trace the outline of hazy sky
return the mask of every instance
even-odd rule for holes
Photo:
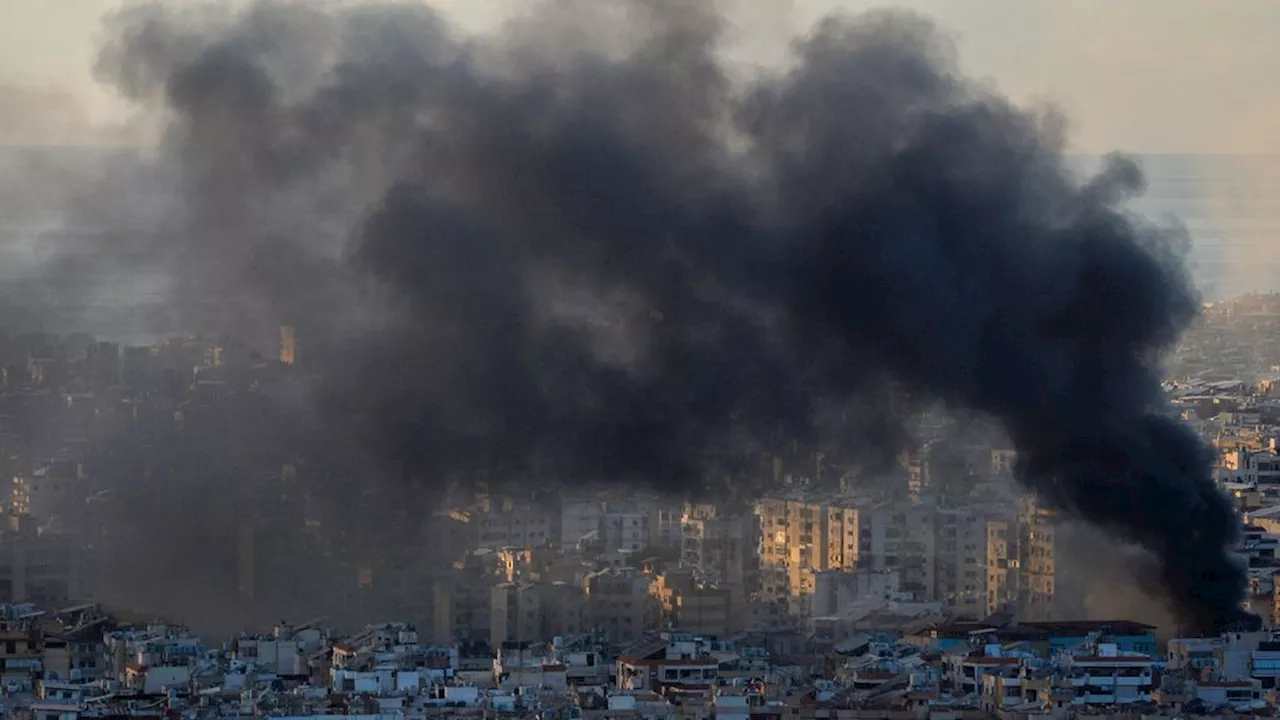
[[[1280,0],[909,0],[896,3],[856,0],[725,0],[735,19],[736,56],[769,62],[781,56],[789,35],[800,32],[823,14],[838,9],[857,10],[896,4],[930,13],[957,39],[966,72],[995,80],[1001,89],[1020,101],[1052,101],[1068,111],[1076,150],[1091,152],[1120,149],[1136,152],[1241,153],[1280,153],[1280,8]],[[90,138],[120,137],[114,130],[128,117],[128,108],[93,81],[91,73],[101,15],[133,0],[0,0],[0,144],[78,144]],[[485,30],[530,4],[532,0],[432,0],[468,29]]]

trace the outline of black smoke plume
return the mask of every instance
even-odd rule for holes
[[[115,16],[98,71],[126,96],[171,118],[154,164],[125,183],[153,188],[147,212],[92,202],[90,221],[110,229],[94,264],[167,277],[171,312],[185,327],[244,333],[290,323],[307,342],[317,410],[407,476],[429,484],[456,477],[598,479],[682,490],[699,483],[711,458],[780,436],[811,438],[827,406],[855,406],[865,449],[893,451],[898,390],[997,417],[1017,442],[1020,479],[1044,500],[1156,553],[1164,587],[1187,626],[1207,631],[1242,621],[1243,573],[1226,554],[1238,531],[1231,509],[1210,481],[1210,454],[1190,431],[1161,411],[1158,358],[1199,310],[1183,261],[1185,236],[1130,215],[1124,203],[1144,188],[1139,168],[1120,156],[1083,184],[1068,169],[1059,117],[1017,108],[990,88],[960,76],[949,43],[924,18],[890,11],[824,21],[796,43],[791,67],[735,83],[716,53],[725,23],[708,2],[548,2],[493,38],[461,36],[421,5],[332,7],[264,2],[244,11],[143,7]]]

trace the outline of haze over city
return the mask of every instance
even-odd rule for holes
[[[1280,87],[1273,80],[1280,7],[1271,2],[908,2],[609,0],[382,2],[124,2],[14,2],[0,7],[0,586],[5,704],[23,718],[176,715],[624,717],[969,717],[1261,713],[1277,708],[1280,438],[1280,254]]]

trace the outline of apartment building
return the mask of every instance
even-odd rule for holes
[[[734,596],[729,589],[701,582],[690,569],[669,570],[657,576],[650,590],[661,606],[663,626],[693,634],[714,637],[725,637],[739,627],[733,616]]]
[[[564,583],[509,583],[495,585],[491,591],[489,631],[491,645],[498,647],[505,643],[533,643],[557,636],[575,635],[582,632],[585,612],[585,598],[582,588]]]
[[[859,569],[898,573],[902,592],[909,592],[918,600],[937,600],[954,615],[977,617],[985,614],[987,605],[988,519],[999,512],[998,508],[981,504],[952,507],[940,504],[931,496],[918,501],[902,500],[887,502],[860,510],[859,543]]]
[[[985,615],[991,615],[1006,607],[1016,604],[1018,597],[1019,580],[1018,527],[1016,520],[1006,519],[991,519],[984,523],[987,535],[986,580],[986,596]]]
[[[1010,605],[1016,605],[1022,617],[1028,620],[1046,620],[1052,617],[1056,599],[1057,553],[1057,513],[1036,502],[1034,498],[1028,497],[1021,500],[1016,514],[1005,518],[994,517],[986,522],[986,611],[988,615]]]
[[[1057,513],[1040,505],[1034,498],[1028,497],[1020,502],[1019,519],[1021,534],[1022,553],[1020,568],[1026,575],[1018,605],[1026,620],[1049,620],[1052,615],[1056,589],[1056,531]]]
[[[641,637],[645,631],[657,625],[660,615],[660,606],[649,590],[654,579],[633,567],[603,569],[586,577],[585,588],[587,601],[586,620],[588,627],[602,632],[612,643],[630,643]]]
[[[490,621],[492,613],[491,578],[481,576],[473,571],[454,570],[444,574],[433,583],[433,635],[436,642],[445,643],[457,641],[488,641],[490,637]]]
[[[738,600],[745,600],[754,588],[759,540],[756,515],[725,513],[712,504],[690,504],[685,506],[682,516],[682,527],[680,567],[693,571],[695,575],[705,582],[729,589]]]
[[[504,547],[539,547],[554,543],[556,539],[555,518],[552,514],[537,506],[520,506],[511,509],[488,513],[480,519],[478,529],[478,539],[481,547],[499,548]]]
[[[637,553],[649,546],[650,537],[650,515],[643,511],[608,511],[601,517],[600,536],[603,550],[625,553]]]
[[[3,524],[0,528],[0,593],[10,602],[24,602],[31,601],[56,604],[62,604],[82,598],[85,592],[83,567],[80,538],[72,533],[38,528],[33,518],[23,515],[0,515]]]
[[[792,614],[808,615],[810,600],[814,592],[814,573],[821,570],[856,569],[859,559],[859,510],[855,507],[847,507],[831,501],[809,501],[797,499],[766,498],[754,505],[760,533],[759,553],[760,585],[764,599],[786,600]]]
[[[935,525],[938,536],[935,543],[936,558],[935,585],[933,598],[941,601],[946,608],[956,615],[976,618],[986,614],[985,580],[987,555],[986,512],[981,507],[938,508]]]
[[[912,593],[918,599],[932,599],[936,591],[938,525],[937,506],[930,502],[892,501],[863,511],[859,535],[860,566],[878,571],[895,570],[899,573],[901,590]]]
[[[562,502],[560,510],[559,536],[560,546],[564,548],[572,548],[580,544],[589,544],[597,541],[601,522],[605,509],[605,503],[598,498],[569,498]]]

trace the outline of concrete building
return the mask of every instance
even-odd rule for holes
[[[986,596],[985,615],[991,615],[1005,608],[1016,605],[1018,598],[1019,579],[1018,528],[1017,522],[1009,519],[990,519],[984,523],[987,535],[985,572],[986,570]]]
[[[604,503],[598,498],[585,498],[571,499],[562,501],[560,512],[559,544],[563,548],[572,548],[581,544],[593,544],[598,542],[601,521],[605,511]]]
[[[670,570],[657,576],[650,590],[661,606],[663,626],[695,635],[714,637],[725,637],[740,627],[734,616],[734,595],[729,589],[714,586],[700,581],[692,570],[682,569]]]
[[[50,604],[66,604],[83,598],[85,592],[83,560],[79,537],[68,532],[38,528],[30,515],[7,515],[0,518],[5,523],[0,532],[0,595],[11,602],[38,602]]]
[[[201,640],[182,627],[154,624],[145,627],[118,630],[105,634],[103,638],[104,677],[115,681],[130,690],[147,694],[159,694],[167,689],[186,690],[192,679],[192,670],[196,663],[208,651]]]
[[[675,503],[666,498],[660,498],[646,504],[649,516],[649,535],[648,546],[656,550],[670,550],[681,551],[683,544],[683,523],[685,503]]]
[[[40,614],[34,606],[21,604],[7,604],[0,607],[0,681],[7,687],[16,690],[30,690],[37,671],[41,666],[44,651],[42,634],[38,625]]]
[[[1094,647],[1079,651],[1061,654],[1058,661],[1068,679],[1069,684],[1077,690],[1076,704],[1105,705],[1122,705],[1141,702],[1150,702],[1153,687],[1154,661],[1150,656],[1139,653],[1126,653],[1113,644],[1099,643]]]
[[[509,642],[499,646],[493,665],[494,683],[497,687],[506,690],[535,687],[545,691],[556,692],[564,692],[567,688],[567,666],[563,663],[550,661],[538,653],[533,652],[528,643]]]
[[[588,576],[585,583],[588,627],[602,632],[612,643],[632,643],[659,622],[660,614],[659,602],[649,593],[653,578],[634,569],[625,567],[602,570]]]
[[[940,601],[953,615],[976,618],[986,614],[986,575],[987,553],[986,513],[980,507],[940,508],[937,512],[935,553],[935,586],[931,597]]]
[[[680,567],[692,570],[703,581],[731,590],[738,599],[745,600],[754,587],[757,561],[756,555],[760,543],[756,516],[744,514],[721,514],[714,504],[686,505],[682,515],[682,527]]]
[[[705,692],[716,685],[719,674],[719,659],[705,648],[704,644],[695,638],[664,634],[662,638],[647,640],[623,651],[617,662],[617,690],[648,691],[661,695]]]
[[[936,505],[930,502],[895,501],[866,509],[862,514],[859,544],[860,566],[879,571],[895,571],[899,573],[902,591],[911,593],[918,599],[931,599],[936,593],[938,522]]]
[[[601,517],[600,538],[603,552],[639,553],[648,546],[650,539],[650,517],[645,511],[608,511]]]
[[[552,514],[536,506],[520,506],[514,508],[487,513],[480,518],[478,525],[478,541],[480,546],[492,548],[515,547],[520,548],[545,546],[555,542],[555,521]]]
[[[283,623],[274,628],[270,635],[242,635],[233,641],[232,648],[235,657],[272,674],[289,677],[302,677],[308,674],[308,652],[317,651],[321,637],[320,631],[310,628],[295,629]]]
[[[65,524],[73,525],[81,522],[86,508],[86,500],[90,494],[89,478],[82,462],[60,458],[41,462],[32,472],[15,475],[13,479],[12,496],[13,513],[30,515],[45,521],[59,517]]]
[[[279,328],[279,360],[282,364],[289,365],[293,365],[296,360],[296,346],[295,329],[291,326],[284,325]]]
[[[1020,503],[1019,521],[1021,553],[1019,569],[1023,576],[1018,606],[1024,618],[1029,620],[1050,619],[1053,613],[1056,591],[1057,554],[1056,549],[1057,514],[1028,497]]]
[[[1054,615],[1057,598],[1056,576],[1058,572],[1057,551],[1058,518],[1056,513],[1040,505],[1032,498],[1024,498],[1019,504],[1017,516],[991,519],[986,522],[986,615],[1010,606],[1017,606],[1021,617],[1030,620],[1048,620]]]
[[[542,617],[542,633],[540,639],[544,641],[556,637],[579,635],[587,629],[588,615],[585,591],[581,585],[559,581],[538,583],[537,587],[541,597]]]
[[[831,617],[840,615],[844,610],[864,600],[871,599],[887,599],[897,595],[900,591],[900,582],[896,571],[880,571],[866,569],[853,571],[835,570],[820,571],[815,574],[815,591],[812,603],[812,617]]]
[[[490,633],[490,644],[496,647],[506,643],[528,643],[535,642],[540,638],[541,622],[541,606],[539,594],[512,582],[497,584],[491,590],[491,599],[489,629]]]
[[[900,589],[923,601],[938,600],[953,615],[976,617],[985,613],[987,594],[988,538],[986,520],[996,511],[984,505],[942,506],[931,497],[927,496],[919,500],[896,500],[858,509],[858,568],[895,573],[900,577]]]
[[[574,635],[583,631],[585,600],[582,588],[565,583],[509,583],[495,585],[491,591],[490,622],[490,644],[497,647],[505,643],[535,643],[557,636]]]
[[[1235,448],[1221,452],[1220,461],[1215,471],[1218,480],[1255,485],[1274,485],[1280,483],[1280,456],[1271,449],[1252,450],[1244,448]]]
[[[773,498],[766,498],[755,504],[755,514],[758,519],[760,535],[759,557],[761,593],[765,599],[788,600],[792,614],[807,615],[809,601],[814,591],[813,574],[818,571],[836,569],[852,570],[859,565],[859,509],[826,502]]]
[[[489,578],[479,576],[474,572],[456,570],[446,573],[433,583],[433,637],[437,643],[449,643],[457,641],[479,641],[488,642],[490,638],[490,620],[492,612],[491,588],[493,584]]]

